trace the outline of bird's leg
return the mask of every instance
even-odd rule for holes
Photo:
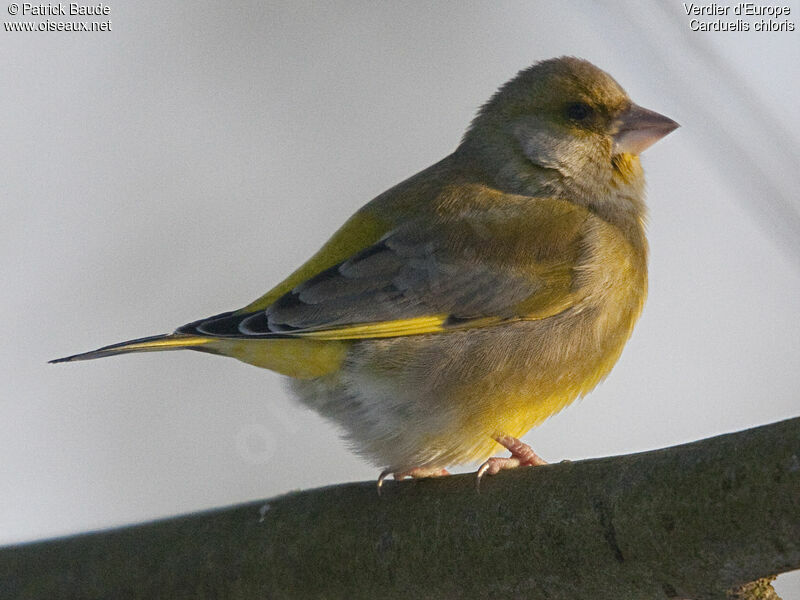
[[[389,475],[393,475],[395,480],[401,480],[407,477],[416,478],[427,478],[445,476],[450,474],[445,468],[424,468],[419,467],[400,472],[393,472],[390,470],[383,471],[378,478],[377,485],[378,494],[380,495],[383,483]]]
[[[549,464],[536,454],[531,447],[520,440],[510,436],[503,435],[494,437],[495,441],[503,446],[510,451],[511,457],[493,457],[484,462],[477,471],[476,484],[479,487],[481,479],[485,474],[493,475],[503,470],[516,468],[520,466],[537,466]]]

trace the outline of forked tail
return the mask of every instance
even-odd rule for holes
[[[136,352],[175,350],[187,348],[193,348],[207,344],[213,340],[202,336],[179,334],[163,334],[143,338],[135,339],[102,347],[95,350],[49,361],[49,363],[58,363],[93,359],[122,354]]]

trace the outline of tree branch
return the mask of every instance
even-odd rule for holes
[[[120,529],[0,549],[0,598],[238,598],[508,598],[590,600],[778,598],[765,578],[800,567],[800,418],[657,451],[505,472],[484,480],[480,494],[475,491],[473,475],[386,484],[380,498],[373,482],[349,484],[287,495],[279,498]]]

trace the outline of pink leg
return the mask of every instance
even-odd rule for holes
[[[427,478],[445,476],[450,474],[445,468],[422,468],[418,467],[406,471],[398,472],[393,472],[389,470],[383,471],[380,475],[377,482],[377,491],[380,496],[383,483],[389,475],[393,475],[395,480],[401,480],[407,477],[415,478]]]
[[[500,444],[510,451],[511,457],[492,457],[482,464],[477,473],[476,485],[479,489],[481,478],[486,474],[493,475],[503,470],[516,468],[520,466],[537,466],[549,464],[534,452],[532,448],[518,439],[510,436],[503,435],[493,438]]]

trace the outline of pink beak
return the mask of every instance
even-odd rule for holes
[[[618,132],[613,136],[614,142],[613,154],[629,153],[634,154],[639,154],[665,136],[679,127],[678,123],[671,119],[656,112],[646,109],[633,103],[620,117],[618,121]]]

